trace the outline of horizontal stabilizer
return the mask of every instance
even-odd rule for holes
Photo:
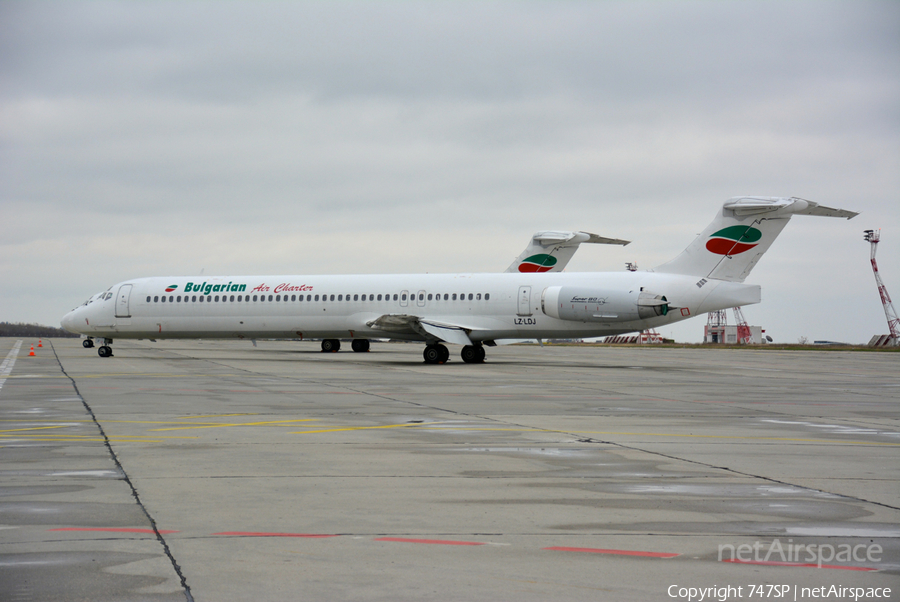
[[[816,203],[795,197],[786,198],[754,197],[732,198],[723,205],[723,209],[732,211],[735,216],[741,216],[758,215],[783,210],[787,213],[802,215],[810,215],[851,219],[860,213],[851,211],[827,207]]]

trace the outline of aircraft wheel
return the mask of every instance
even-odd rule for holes
[[[462,360],[466,363],[479,363],[484,361],[485,353],[483,347],[470,345],[467,345],[462,348],[461,355]]]
[[[485,361],[486,355],[486,351],[483,346],[480,345],[476,347],[478,355],[477,363],[482,363]]]
[[[82,341],[82,344],[84,348],[91,348],[95,345],[94,344],[92,339],[86,339]]]
[[[440,363],[447,363],[449,360],[450,353],[446,346],[440,344],[436,345],[439,349],[441,353]]]
[[[335,339],[326,339],[321,342],[321,352],[339,352],[341,344],[339,340]]]
[[[370,348],[370,341],[366,339],[354,339],[351,344],[351,347],[354,352],[368,352]]]
[[[98,348],[98,355],[101,357],[111,357],[112,355],[112,351],[111,347],[104,345]]]
[[[429,345],[425,347],[423,352],[423,356],[425,363],[432,364],[437,364],[441,362],[442,355],[443,355],[440,349],[441,346],[437,345]]]

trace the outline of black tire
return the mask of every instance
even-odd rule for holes
[[[105,345],[98,348],[98,355],[101,357],[111,357],[112,355],[112,351],[111,347]]]
[[[462,348],[460,356],[465,363],[477,363],[479,355],[476,346],[467,345]]]
[[[321,344],[321,352],[338,352],[340,349],[340,341],[335,339],[324,339]]]
[[[483,346],[478,346],[476,347],[478,355],[477,363],[482,363],[485,361],[486,355],[486,351]]]
[[[425,363],[432,364],[438,364],[441,360],[442,354],[438,345],[429,345],[425,347],[423,352],[423,356]]]
[[[94,345],[93,341],[90,339],[84,339],[82,343],[84,348],[92,348]]]
[[[354,352],[368,352],[370,348],[370,341],[366,339],[354,339],[351,344],[351,347]]]
[[[437,346],[441,352],[441,356],[440,363],[446,363],[449,361],[450,353],[446,346],[439,344]]]

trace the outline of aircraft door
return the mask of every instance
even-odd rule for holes
[[[130,296],[133,284],[124,284],[119,287],[116,299],[116,307],[115,316],[121,318],[130,318],[131,316],[129,306]]]
[[[518,294],[518,307],[517,314],[520,316],[532,316],[531,303],[531,286],[520,286]]]

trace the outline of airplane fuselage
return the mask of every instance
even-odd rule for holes
[[[299,339],[380,338],[429,341],[427,333],[373,327],[370,323],[384,316],[421,316],[463,328],[473,343],[509,339],[585,338],[638,331],[675,322],[710,311],[759,302],[759,286],[679,275],[643,272],[523,274],[510,273],[363,275],[193,277],[141,278],[116,284],[66,315],[61,322],[66,329],[96,338],[295,338]],[[644,292],[665,296],[669,309],[664,315],[640,316],[636,299]],[[557,306],[568,304],[570,308],[548,307],[548,292]]]

